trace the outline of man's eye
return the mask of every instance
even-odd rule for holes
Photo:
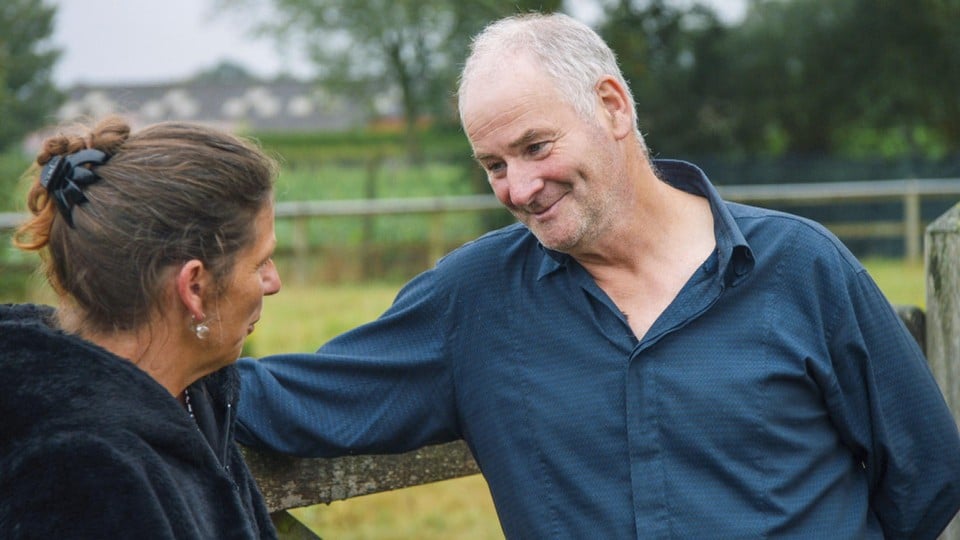
[[[540,142],[534,143],[528,146],[527,149],[528,154],[535,155],[543,152],[547,147],[549,142]]]
[[[500,172],[506,168],[505,162],[495,162],[491,163],[485,164],[485,168],[491,173],[495,173]]]

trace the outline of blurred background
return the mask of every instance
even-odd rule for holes
[[[332,335],[379,315],[402,283],[457,245],[512,220],[494,201],[457,122],[454,88],[470,37],[492,19],[525,10],[564,11],[593,26],[616,51],[636,98],[640,125],[654,156],[690,160],[701,166],[726,196],[802,214],[827,224],[868,266],[893,302],[923,305],[922,229],[960,198],[960,0],[537,0],[166,0],[162,2],[120,2],[104,0],[3,0],[0,13],[0,301],[53,301],[34,271],[38,260],[10,248],[9,235],[23,209],[27,170],[42,139],[60,124],[120,113],[135,126],[173,118],[205,122],[252,137],[280,159],[284,168],[278,184],[278,264],[285,278],[286,293],[268,299],[266,316],[248,345],[248,354],[313,349]],[[482,478],[474,477],[305,510],[303,516],[326,538],[501,538]]]

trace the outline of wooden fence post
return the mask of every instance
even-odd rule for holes
[[[430,218],[430,223],[429,244],[427,252],[428,259],[425,263],[425,267],[429,268],[435,265],[439,259],[445,254],[444,233],[444,214],[439,212],[433,214]]]
[[[294,256],[294,267],[295,283],[302,285],[308,283],[308,278],[310,255],[310,218],[307,216],[298,216],[293,218],[292,245]]]
[[[375,245],[375,228],[377,217],[372,213],[362,216],[360,279],[365,280],[370,279],[379,273],[379,259]],[[364,200],[374,200],[378,198],[378,181],[384,157],[378,153],[368,159],[365,166],[364,187]]]
[[[919,262],[921,255],[921,204],[920,195],[916,185],[916,180],[911,183],[908,183],[904,197],[904,233],[905,237],[904,248],[905,258],[911,262]]]
[[[960,356],[960,204],[957,204],[928,226],[925,235],[926,293],[926,345],[928,362],[954,416],[955,420],[960,418],[960,364],[957,360]],[[955,517],[942,536],[943,540],[960,540],[960,518]]]

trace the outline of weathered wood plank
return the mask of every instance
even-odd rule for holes
[[[341,500],[373,493],[392,490],[476,474],[479,470],[466,444],[460,441],[441,445],[431,446],[407,453],[395,455],[349,456],[332,459],[308,459],[287,457],[243,448],[245,458],[258,483],[271,512]]]
[[[960,419],[960,324],[960,203],[949,210],[927,227],[925,235],[926,293],[926,341],[928,362],[952,412],[955,419]],[[960,518],[955,518],[941,537],[946,540],[960,540]]]

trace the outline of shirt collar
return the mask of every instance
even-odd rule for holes
[[[751,249],[725,202],[702,170],[694,164],[678,160],[654,160],[653,164],[660,178],[672,186],[687,192],[708,198],[713,216],[719,274],[723,278],[725,286],[736,286],[754,268],[754,257]]]
[[[548,249],[538,242],[538,246],[545,255],[541,260],[539,270],[537,276],[538,281],[547,275],[560,269],[565,267],[572,258],[568,255],[554,250]]]
[[[723,277],[725,286],[735,286],[751,271],[754,265],[753,253],[724,201],[701,169],[692,163],[678,160],[653,160],[653,165],[659,177],[672,186],[687,192],[707,198],[713,213],[719,275]],[[563,253],[548,249],[538,244],[546,256],[542,258],[537,278],[539,279],[567,265],[571,257]]]

